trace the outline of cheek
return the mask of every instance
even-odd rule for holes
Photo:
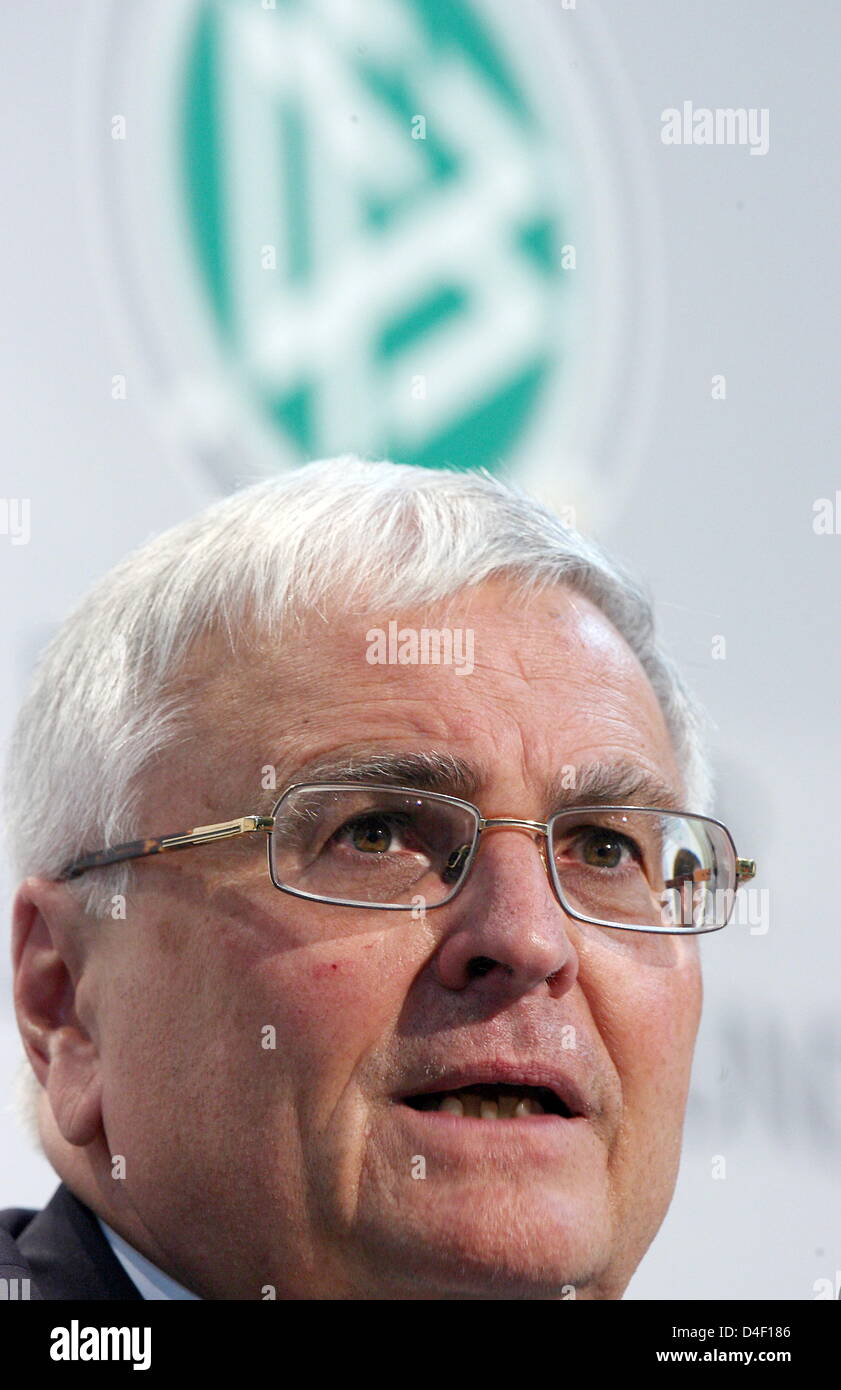
[[[617,1063],[622,1077],[626,1116],[629,1123],[639,1123],[649,1133],[677,1141],[681,1132],[701,1005],[700,969],[696,960],[676,970],[652,973],[662,977],[646,980],[635,996],[635,1015]]]
[[[599,997],[602,1006],[596,1022],[614,1070],[619,1104],[619,1122],[612,1141],[609,1161],[610,1181],[616,1221],[628,1254],[628,1272],[634,1267],[661,1224],[672,1195],[680,1161],[684,1115],[702,996],[697,942],[678,942],[678,958],[670,965],[645,965],[626,960],[627,971],[612,973],[610,984]]]
[[[374,1049],[387,1043],[395,1027],[411,979],[412,967],[404,961],[394,938],[380,933],[313,944],[261,960],[251,979],[251,992],[267,1022],[275,1028],[278,1051],[282,1050],[284,1070],[293,1089],[305,1088],[311,1097],[344,1087],[354,1071]]]
[[[623,1125],[627,1126],[639,1121],[662,1130],[681,1127],[702,1001],[702,985],[697,941],[676,942],[671,938],[654,938],[643,944],[641,957],[635,959],[622,948],[599,962],[598,982],[590,992],[591,1010],[617,1075],[622,1098]],[[589,975],[595,978],[595,961]]]
[[[195,1132],[214,1122],[215,1106],[221,1102],[216,1024],[220,1015],[209,989],[206,971],[187,968],[186,958],[173,969],[171,962],[152,958],[140,963],[121,961],[110,975],[108,1004],[101,1042],[103,1075],[103,1112],[110,1151],[149,1155],[168,1153],[177,1170],[179,1151],[195,1153]]]

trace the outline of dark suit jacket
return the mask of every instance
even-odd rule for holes
[[[61,1183],[43,1211],[13,1208],[0,1211],[0,1279],[30,1280],[29,1298],[45,1300],[143,1300],[141,1295],[114,1254],[92,1211]],[[18,1297],[22,1297],[21,1285],[17,1285]]]

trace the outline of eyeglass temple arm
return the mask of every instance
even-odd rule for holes
[[[712,870],[697,869],[687,873],[665,881],[664,886],[668,888],[679,888],[688,883],[699,883],[707,881],[712,877]],[[740,858],[736,858],[736,878],[737,884],[752,879],[756,873],[756,861]]]
[[[690,883],[695,884],[707,881],[712,877],[712,871],[698,869],[665,881],[664,887],[670,889],[679,889]],[[754,878],[757,870],[756,861],[736,857],[736,885]]]
[[[211,842],[233,836],[261,831],[270,832],[274,824],[274,817],[251,814],[231,821],[196,827],[189,831],[123,843],[79,858],[63,868],[57,877],[57,882],[73,879],[90,869],[124,861]],[[752,880],[756,873],[756,861],[743,858],[736,858],[736,883]],[[530,822],[517,822],[524,824],[537,824]]]
[[[238,819],[194,828],[190,831],[126,842],[84,856],[64,867],[58,876],[57,881],[73,879],[90,869],[146,856],[212,842],[233,836],[261,831],[270,832],[274,824],[274,818],[270,816],[248,815]]]

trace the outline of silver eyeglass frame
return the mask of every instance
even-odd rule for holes
[[[243,834],[266,833],[269,875],[274,888],[301,899],[332,905],[379,911],[417,911],[416,903],[373,903],[314,894],[281,882],[276,873],[272,834],[282,803],[296,791],[388,791],[450,804],[468,813],[474,823],[473,842],[450,894],[432,904],[424,904],[424,910],[433,910],[449,904],[465,886],[478,853],[484,831],[504,827],[526,830],[544,837],[541,855],[560,907],[574,920],[615,930],[681,936],[707,934],[724,929],[730,920],[738,887],[756,875],[756,861],[739,857],[730,831],[721,821],[692,812],[661,807],[601,804],[574,806],[555,813],[546,823],[507,817],[484,818],[476,805],[452,795],[393,784],[342,782],[296,783],[288,786],[277,800],[270,816],[253,814],[168,835],[126,842],[81,857],[67,864],[57,877],[59,881],[73,879],[92,869],[147,856],[204,844]],[[733,894],[726,920],[721,925],[696,927],[644,926],[619,923],[584,915],[566,903],[554,855],[547,852],[556,822],[586,813],[641,812],[682,818],[714,826],[723,836],[732,853],[732,882],[726,891]]]

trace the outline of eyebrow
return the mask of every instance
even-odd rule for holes
[[[420,790],[443,792],[471,799],[477,794],[485,777],[483,773],[455,755],[436,751],[403,752],[396,753],[360,750],[313,759],[295,770],[295,782],[378,782],[394,785],[409,785]]]
[[[293,782],[379,783],[408,786],[418,790],[441,792],[474,802],[489,779],[488,770],[449,753],[436,751],[398,752],[359,750],[327,755],[311,760],[294,770]],[[589,805],[634,805],[676,810],[682,809],[682,800],[677,791],[667,780],[626,758],[612,762],[597,762],[574,767],[574,786],[564,785],[569,779],[568,766],[550,780],[547,799],[548,813]]]
[[[575,768],[575,787],[564,787],[565,776],[558,778],[550,790],[549,802],[554,811],[588,805],[624,805],[661,808],[667,810],[683,810],[681,796],[669,782],[647,769],[629,760],[622,759],[612,763],[594,763]]]

